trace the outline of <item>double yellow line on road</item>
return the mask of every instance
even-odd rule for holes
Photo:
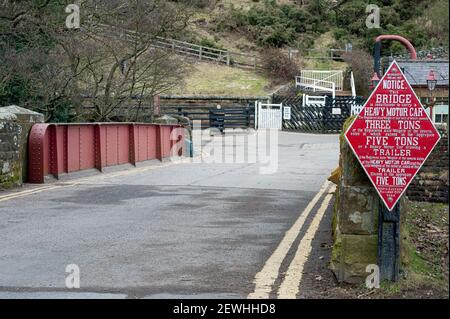
[[[332,194],[335,190],[335,186],[327,180],[318,192],[303,211],[290,229],[286,233],[279,245],[266,262],[261,271],[257,273],[254,280],[255,286],[255,290],[247,296],[251,299],[265,299],[269,297],[275,283],[279,276],[280,267],[298,236],[300,231],[311,212],[323,195],[327,194],[307,230],[304,237],[300,241],[295,255],[290,264],[283,280],[277,292],[278,298],[287,299],[291,299],[295,298],[299,291],[299,285],[302,278],[303,267],[310,253],[312,248],[311,244],[314,237],[325,212],[332,198]]]

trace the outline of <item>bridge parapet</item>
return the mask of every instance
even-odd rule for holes
[[[44,183],[47,177],[61,178],[60,175],[92,169],[96,169],[101,172],[107,167],[128,164],[135,165],[140,162],[151,160],[158,160],[163,161],[175,156],[182,156],[184,149],[184,129],[181,125],[169,124],[123,123],[97,123],[75,124],[36,124],[32,127],[29,138],[28,179],[29,183]]]
[[[21,186],[24,181],[26,182],[27,160],[27,138],[31,128],[34,123],[40,123],[44,122],[44,115],[15,105],[11,105],[6,107],[0,107],[0,190]]]

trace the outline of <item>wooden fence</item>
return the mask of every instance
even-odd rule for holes
[[[192,125],[194,121],[199,121],[202,128],[215,127],[222,131],[226,128],[243,128],[254,127],[255,116],[254,107],[253,105],[249,105],[237,107],[223,107],[219,109],[214,105],[205,106],[207,105],[178,105],[174,106],[161,106],[161,113],[167,115],[174,116],[183,116],[189,118]]]
[[[307,59],[328,60],[341,61],[345,60],[343,58],[343,54],[351,51],[347,51],[344,49],[305,49],[302,53],[302,58]]]
[[[195,58],[199,60],[218,63],[241,68],[261,68],[261,63],[260,58],[254,54],[247,54],[205,46],[169,38],[156,37],[152,43],[152,47],[171,51],[177,54]],[[133,31],[120,28],[108,25],[98,25],[94,27],[103,33],[106,36],[117,38],[130,42],[134,41],[136,36],[146,36]]]
[[[256,55],[252,55],[224,50],[211,47],[203,46],[196,44],[178,40],[158,37],[154,45],[156,47],[167,50],[171,50],[178,54],[190,56],[202,60],[210,61],[231,66],[246,68],[259,68],[261,65],[260,60]]]

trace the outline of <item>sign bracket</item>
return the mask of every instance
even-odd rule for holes
[[[399,279],[400,267],[400,202],[398,202],[390,212],[384,204],[380,202],[379,204],[378,229],[378,265],[380,268],[380,280],[396,281]]]

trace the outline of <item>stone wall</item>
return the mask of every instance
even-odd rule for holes
[[[21,126],[15,122],[16,118],[13,114],[6,114],[0,113],[0,184],[0,188],[9,188],[19,186],[22,184],[21,176],[22,168],[22,163],[20,159],[20,144]]]
[[[441,139],[408,188],[406,193],[408,198],[413,201],[418,201],[441,202],[448,203],[449,197],[449,168],[448,135],[446,126],[442,126],[438,128],[441,135]]]
[[[26,180],[27,162],[27,143],[29,131],[34,123],[42,123],[44,119],[43,115],[17,106],[0,107],[0,189],[5,189],[20,186]]]

